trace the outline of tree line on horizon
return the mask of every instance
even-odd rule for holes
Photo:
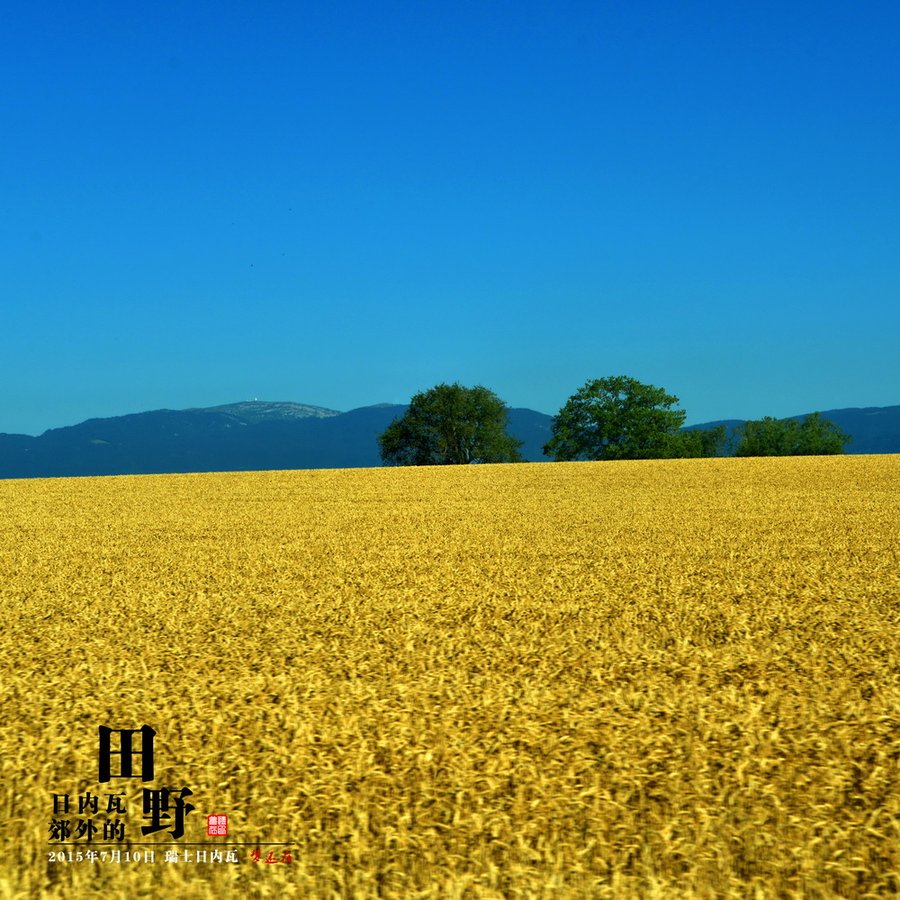
[[[843,453],[850,437],[816,411],[800,420],[767,418],[745,422],[739,429],[732,455],[726,452],[727,431],[724,425],[709,429],[682,430],[687,412],[674,408],[680,400],[662,389],[623,375],[588,380],[562,407],[551,422],[551,439],[543,446],[543,453],[556,461],[697,458],[726,455],[753,456],[829,455]],[[430,465],[515,462],[523,461],[519,452],[522,442],[507,433],[508,405],[487,387],[443,383],[413,396],[405,415],[396,419],[377,437],[382,461],[388,465]]]

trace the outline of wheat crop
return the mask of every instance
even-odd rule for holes
[[[0,897],[545,897],[876,897],[900,892],[900,457],[688,460],[50,479],[0,482],[0,699]],[[98,726],[132,730],[146,724],[155,729],[156,785],[193,790],[182,839],[164,831],[142,837],[141,781],[98,782]],[[91,850],[86,840],[51,841],[54,796],[124,791],[128,810],[121,854],[155,851],[154,862],[69,861],[65,853]],[[227,814],[238,863],[202,861],[208,814]],[[249,852],[277,842],[291,862],[253,862]]]

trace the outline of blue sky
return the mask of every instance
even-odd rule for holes
[[[900,403],[900,3],[453,2],[28,3],[11,0],[0,33],[0,289],[2,293],[0,431],[34,434],[91,417],[252,399],[291,400],[340,409],[398,401],[445,380],[487,385],[509,404],[554,413],[587,379],[623,373],[677,394],[690,422]]]

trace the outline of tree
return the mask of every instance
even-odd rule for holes
[[[428,465],[512,462],[522,461],[518,449],[523,442],[506,434],[508,407],[496,394],[482,386],[467,388],[456,383],[452,385],[442,384],[414,396],[404,416],[394,420],[378,438],[383,463],[397,465]]]
[[[671,453],[673,457],[691,458],[708,457],[717,457],[726,443],[727,431],[723,424],[713,428],[682,430],[675,438],[674,449],[682,452]]]
[[[740,431],[740,439],[735,452],[735,456],[784,456],[807,455],[831,455],[844,453],[846,444],[852,439],[834,423],[821,417],[819,412],[808,414],[802,421],[794,418],[779,420],[769,417],[744,423]]]
[[[704,438],[687,437],[679,431],[687,414],[671,408],[679,402],[677,397],[667,394],[664,389],[645,384],[625,376],[614,376],[588,382],[566,402],[551,424],[552,438],[544,447],[544,453],[558,460],[598,460],[664,458],[699,455],[704,447]],[[707,443],[714,440],[714,436],[707,439]]]

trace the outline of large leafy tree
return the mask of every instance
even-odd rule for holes
[[[712,429],[710,433],[680,432],[687,413],[672,408],[680,401],[661,388],[645,384],[625,376],[615,376],[589,381],[567,401],[554,419],[551,428],[553,438],[544,446],[544,453],[558,460],[597,460],[661,458],[714,455],[724,436],[724,429]]]
[[[795,419],[780,420],[770,417],[744,423],[740,432],[740,439],[735,452],[735,456],[777,456],[842,454],[851,439],[834,423],[815,412],[806,416],[802,421]]]
[[[403,417],[394,420],[378,438],[382,461],[389,465],[428,465],[512,462],[522,461],[518,450],[522,443],[506,433],[508,407],[496,394],[482,386],[469,388],[453,383],[440,385],[415,395]]]

